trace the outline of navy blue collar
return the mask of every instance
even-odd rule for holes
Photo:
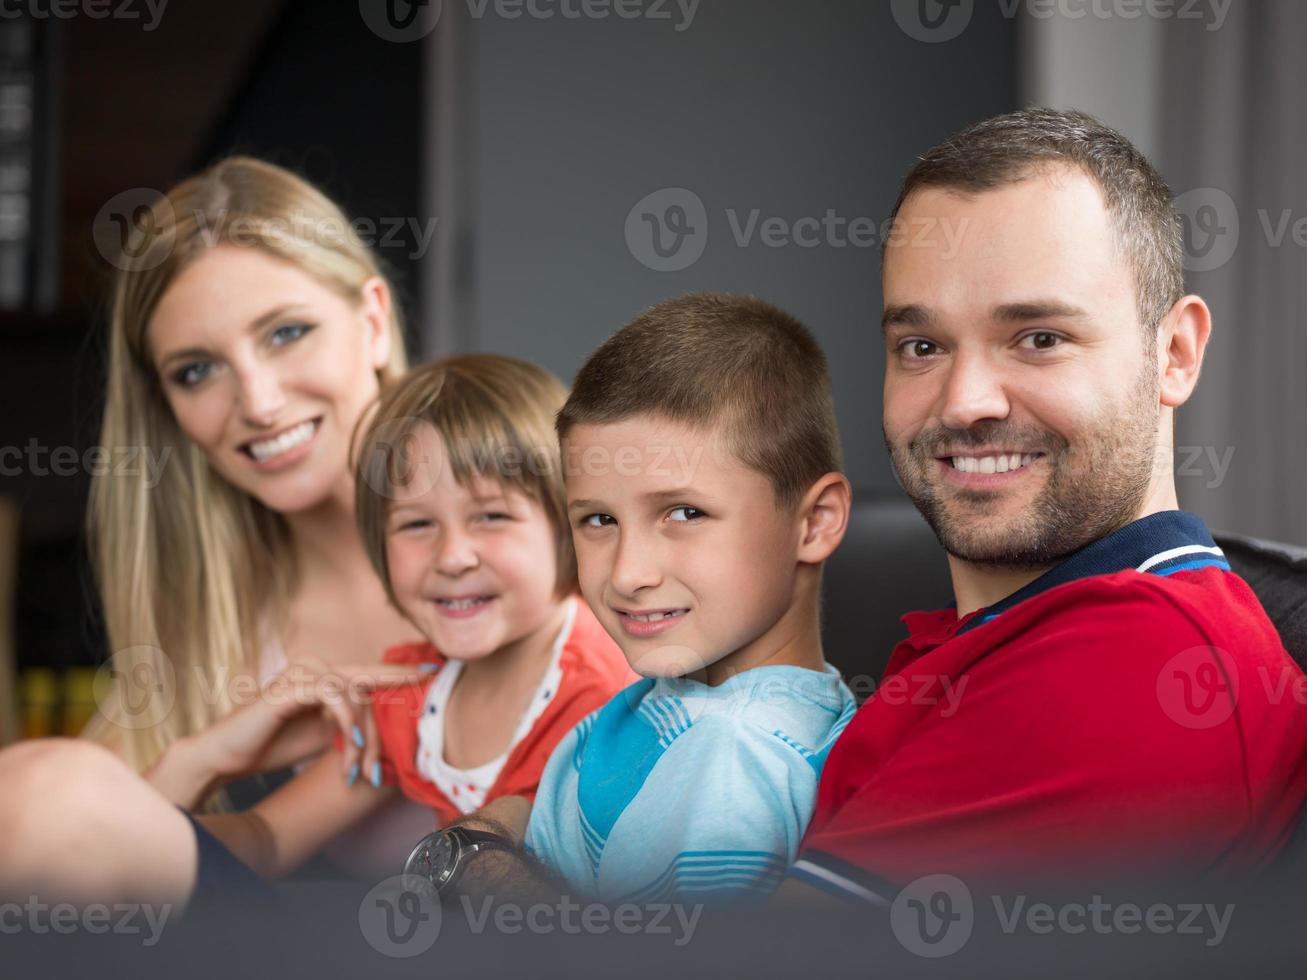
[[[1204,567],[1216,567],[1230,572],[1230,566],[1202,520],[1190,512],[1171,510],[1153,514],[1133,522],[1079,550],[1026,586],[982,611],[958,630],[958,635],[992,619],[1020,603],[1059,585],[1087,577],[1110,574],[1130,569],[1163,576]]]

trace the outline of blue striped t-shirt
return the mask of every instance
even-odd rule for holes
[[[612,901],[653,902],[675,897],[712,901],[765,895],[775,888],[794,858],[815,805],[818,780],[828,751],[857,707],[835,668],[827,664],[822,671],[792,666],[765,666],[742,672],[713,687],[685,678],[644,679],[623,691],[573,729],[552,753],[541,780],[526,835],[526,849],[580,892]]]

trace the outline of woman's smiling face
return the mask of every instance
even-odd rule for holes
[[[333,497],[350,501],[349,445],[355,424],[378,391],[377,372],[387,363],[390,347],[388,290],[379,278],[366,282],[358,303],[351,303],[293,264],[255,248],[220,245],[182,271],[164,293],[147,328],[147,345],[164,393],[181,431],[204,452],[214,469],[235,486],[282,514],[312,509]]]

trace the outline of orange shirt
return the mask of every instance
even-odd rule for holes
[[[545,709],[522,739],[513,746],[498,776],[485,795],[486,803],[500,796],[520,795],[533,800],[546,763],[555,746],[583,718],[609,701],[614,695],[638,679],[618,647],[600,625],[584,601],[577,596],[575,619],[560,656],[561,681]],[[376,691],[373,709],[381,744],[383,782],[399,786],[407,798],[433,807],[439,827],[463,816],[463,811],[417,768],[419,744],[418,724],[434,675],[417,682]],[[385,651],[384,662],[411,665],[428,663],[442,665],[446,660],[430,642],[397,645]],[[337,735],[338,748],[343,740]]]

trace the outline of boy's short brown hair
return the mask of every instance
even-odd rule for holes
[[[386,524],[390,506],[413,473],[413,438],[420,426],[429,425],[440,435],[451,472],[461,484],[480,476],[521,491],[541,503],[555,531],[557,546],[557,594],[568,595],[577,588],[576,562],[568,520],[560,454],[551,423],[567,396],[567,389],[548,371],[522,360],[498,355],[466,355],[446,358],[416,368],[384,391],[356,446],[356,518],[367,554],[392,604],[399,608],[389,574],[386,544]]]
[[[648,415],[699,428],[721,425],[738,460],[770,478],[779,506],[792,507],[818,478],[843,466],[825,356],[811,334],[797,319],[756,297],[698,292],[669,300],[650,308],[599,347],[583,365],[556,422],[560,440],[578,424],[612,424],[637,415]]]

